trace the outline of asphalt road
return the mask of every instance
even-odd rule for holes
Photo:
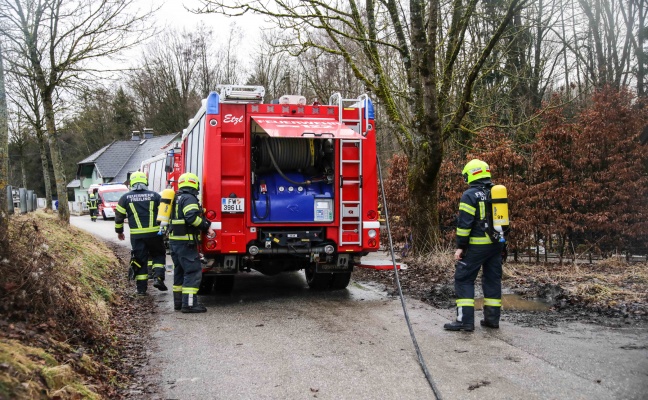
[[[255,273],[244,273],[238,277],[232,295],[225,297],[203,296],[202,300],[209,309],[206,314],[182,314],[173,310],[171,293],[151,290],[158,302],[158,321],[151,338],[150,364],[146,372],[160,387],[159,399],[381,399],[430,399],[434,396],[419,366],[399,301],[366,282],[353,282],[346,291],[319,293],[308,290],[302,273],[290,273],[270,277]],[[443,399],[648,399],[648,329],[632,327],[614,328],[575,323],[562,323],[553,327],[527,327],[503,322],[498,332],[477,327],[474,333],[445,332],[441,326],[453,318],[453,311],[433,308],[422,302],[407,299],[410,318],[422,352]],[[71,217],[71,223],[103,238],[117,242],[112,221],[91,222],[85,217]]]

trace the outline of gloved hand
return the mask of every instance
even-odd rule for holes
[[[502,262],[505,262],[507,258],[508,253],[507,250],[507,243],[505,243],[502,249],[501,256],[502,258]]]

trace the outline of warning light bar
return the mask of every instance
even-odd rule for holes
[[[235,85],[218,85],[216,88],[221,90],[220,95],[220,99],[222,103],[261,103],[265,94],[265,89],[261,86]]]

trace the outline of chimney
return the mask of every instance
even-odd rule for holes
[[[153,138],[153,129],[151,128],[144,128],[143,131],[144,132],[143,139],[149,139]]]
[[[131,140],[134,141],[139,141],[140,139],[140,131],[132,131],[132,135]]]

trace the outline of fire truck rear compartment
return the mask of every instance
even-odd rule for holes
[[[253,223],[331,223],[334,218],[334,151],[332,139],[280,138],[271,138],[264,134],[256,134],[253,138],[252,154],[251,205]]]

